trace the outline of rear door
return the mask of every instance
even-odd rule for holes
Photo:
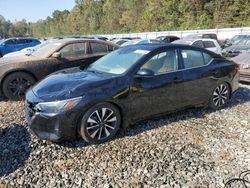
[[[183,105],[188,106],[190,106],[207,102],[211,94],[211,90],[217,80],[213,79],[214,74],[216,74],[216,66],[213,65],[213,57],[209,54],[201,51],[188,49],[181,49],[180,51],[183,64],[183,76],[184,86]]]
[[[135,76],[133,85],[131,87],[131,100],[134,102],[131,102],[131,110],[135,120],[145,117],[149,116],[163,113],[177,109],[182,106],[182,96],[183,92],[182,79],[182,71],[178,71],[179,65],[179,61],[178,54],[177,50],[169,50],[165,51],[162,51],[156,54],[147,61],[140,69],[148,68],[154,71],[154,76],[150,77],[137,77]]]

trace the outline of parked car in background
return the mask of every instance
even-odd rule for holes
[[[242,41],[242,40],[249,39],[250,37],[250,33],[241,33],[234,36],[234,37],[230,39],[226,39],[225,42],[227,46],[227,47],[232,45],[236,45]]]
[[[85,39],[60,39],[47,44],[39,49],[28,54],[21,54],[17,56],[13,57],[4,57],[0,59],[0,82],[1,90],[4,95],[5,96],[10,99],[16,100],[24,96],[25,92],[29,87],[33,85],[39,80],[51,73],[65,68],[80,66],[84,67],[87,66],[103,56],[117,48],[118,46],[110,42],[103,41],[99,40]]]
[[[170,35],[166,36],[159,36],[155,39],[160,40],[166,43],[170,43],[176,40],[179,40],[180,38],[176,36],[173,36]]]
[[[19,56],[21,54],[29,54],[37,50],[51,42],[55,41],[57,39],[49,39],[51,40],[46,40],[37,45],[33,47],[31,47],[25,48],[19,51],[12,52],[4,55],[3,57],[10,57]]]
[[[28,47],[32,47],[37,45],[41,43],[40,42],[38,39],[32,38],[10,38],[5,40],[0,43],[0,57],[1,57],[6,54],[12,52],[21,50]]]
[[[213,33],[198,34],[197,32],[197,34],[193,34],[187,35],[184,37],[182,38],[185,39],[191,39],[204,38],[218,40],[217,35]]]
[[[231,60],[232,60],[238,64],[239,64],[240,81],[246,82],[250,83],[250,53],[243,53],[235,57],[231,58]]]
[[[158,43],[164,43],[162,41],[154,39],[132,39],[134,40],[130,40],[126,42],[121,45],[122,47],[125,46],[131,45],[142,44]]]
[[[191,34],[184,37],[182,38],[185,39],[201,39],[199,38],[208,39],[213,39],[217,41],[221,48],[225,48],[226,46],[224,41],[220,41],[215,33],[205,33],[201,34]]]
[[[86,142],[93,143],[101,143],[113,138],[121,126],[125,129],[129,125],[144,119],[192,106],[208,106],[214,109],[221,109],[226,105],[233,93],[238,87],[238,82],[239,76],[237,64],[205,49],[187,45],[167,44],[147,44],[143,45],[136,45],[123,47],[105,56],[89,66],[84,70],[66,71],[53,74],[40,82],[26,93],[26,120],[32,132],[40,138],[57,142],[81,136]]]
[[[249,34],[249,38],[245,38],[241,40],[235,44],[228,47],[224,49],[223,50],[222,52],[223,56],[228,57],[234,57],[242,53],[246,52],[250,52],[250,36]]]
[[[213,52],[220,55],[222,54],[222,50],[220,46],[216,40],[212,39],[207,39],[201,38],[199,39],[183,39],[174,41],[173,43],[178,44],[184,44],[191,45],[199,47],[204,48]]]
[[[122,39],[118,38],[113,40],[112,41],[112,42],[118,45],[121,45],[131,40],[127,39]]]

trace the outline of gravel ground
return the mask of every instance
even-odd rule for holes
[[[250,169],[250,85],[241,85],[228,107],[219,111],[211,111],[207,109],[190,109],[152,120],[139,123],[125,132],[121,131],[113,141],[99,145],[88,145],[79,140],[60,145],[40,140],[29,134],[24,119],[23,102],[0,101],[0,187],[108,187],[209,187],[214,188],[223,187],[226,179],[232,177],[236,177],[240,172]],[[241,186],[235,183],[234,187]]]

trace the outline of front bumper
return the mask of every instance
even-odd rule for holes
[[[55,142],[62,142],[62,141],[75,139],[77,136],[77,124],[78,116],[76,112],[76,110],[72,109],[59,113],[55,114],[51,114],[40,112],[36,112],[34,109],[34,104],[26,101],[25,108],[25,118],[28,125],[30,129],[31,133],[40,138],[45,140],[49,140]]]

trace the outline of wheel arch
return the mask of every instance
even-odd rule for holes
[[[126,121],[126,117],[124,115],[124,111],[122,109],[121,105],[120,105],[113,101],[106,100],[104,101],[98,101],[94,103],[89,104],[87,108],[79,114],[79,115],[75,123],[76,123],[76,132],[79,136],[79,132],[81,124],[81,120],[84,114],[85,113],[91,108],[96,105],[104,103],[108,103],[114,105],[118,110],[120,114],[121,120],[121,124],[120,128],[126,129],[129,125],[128,121]]]
[[[3,85],[3,83],[6,78],[10,75],[14,73],[16,73],[21,72],[26,73],[30,75],[34,78],[36,82],[38,81],[37,77],[31,72],[27,70],[23,69],[19,69],[15,70],[12,70],[6,73],[3,77],[1,81],[1,82],[0,86],[2,91],[3,87],[2,89]]]
[[[232,88],[231,84],[227,81],[223,82],[226,83],[229,87],[230,91],[230,95],[229,98],[233,97],[232,96]]]

